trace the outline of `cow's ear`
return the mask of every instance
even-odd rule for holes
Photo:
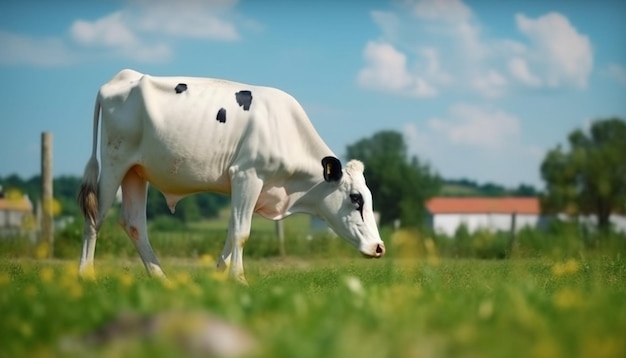
[[[322,158],[323,174],[324,178],[326,182],[335,181],[339,181],[343,175],[341,163],[337,158],[329,156]]]

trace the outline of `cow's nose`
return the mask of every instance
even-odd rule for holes
[[[382,257],[385,253],[385,247],[383,243],[379,243],[381,244],[377,244],[375,252],[375,256],[378,257]]]

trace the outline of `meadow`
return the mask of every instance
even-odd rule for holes
[[[80,242],[54,248],[60,259],[36,259],[38,248],[3,242],[0,263],[0,357],[144,356],[165,357],[191,354],[180,346],[180,325],[148,337],[120,329],[122,333],[95,342],[85,338],[126,312],[143,318],[168,311],[192,318],[206,313],[242,329],[257,342],[249,357],[626,357],[626,263],[623,237],[611,239],[600,248],[590,244],[576,244],[581,238],[555,240],[538,249],[529,244],[538,239],[529,234],[519,238],[517,255],[506,258],[472,258],[481,246],[500,247],[498,235],[480,234],[467,255],[450,243],[408,231],[383,231],[390,255],[380,260],[365,260],[343,241],[326,236],[307,239],[296,229],[303,223],[296,220],[285,224],[288,256],[277,257],[269,226],[261,226],[245,251],[245,265],[249,288],[230,282],[213,268],[224,240],[202,239],[200,232],[226,233],[210,222],[188,230],[181,239],[179,233],[153,232],[153,243],[169,278],[168,282],[149,278],[121,230],[104,228],[96,256],[96,277],[80,281],[76,274]],[[69,233],[57,233],[59,241]],[[195,319],[184,317],[187,326]]]

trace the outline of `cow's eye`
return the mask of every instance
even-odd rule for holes
[[[361,194],[357,193],[353,194],[350,194],[350,199],[353,204],[356,205],[356,210],[359,211],[360,214],[362,219],[363,219],[363,198]]]
[[[355,205],[356,205],[358,211],[362,211],[363,205],[363,198],[361,194],[356,193],[354,194],[350,194],[350,196],[351,202]]]

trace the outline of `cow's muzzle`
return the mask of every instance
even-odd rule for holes
[[[369,250],[363,251],[361,251],[363,255],[367,258],[378,258],[383,257],[386,251],[385,246],[383,242],[381,242],[372,245]]]

